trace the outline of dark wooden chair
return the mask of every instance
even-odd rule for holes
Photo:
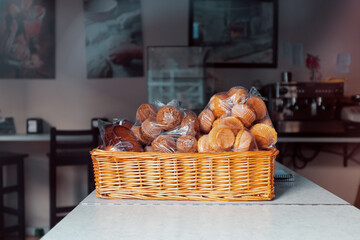
[[[17,232],[18,234],[16,239],[25,239],[25,211],[24,170],[24,159],[28,155],[24,154],[5,152],[0,152],[0,239],[7,239],[8,236],[10,240],[11,239],[15,238],[13,234]],[[9,185],[5,185],[3,177],[3,168],[12,165],[16,165],[16,184]],[[6,205],[4,201],[6,194],[12,194],[16,192],[17,198],[17,204],[16,208],[12,207]],[[17,222],[15,225],[7,226],[6,221],[5,215],[13,216],[17,218]]]
[[[53,127],[50,131],[50,146],[49,161],[50,159],[49,168],[50,190],[50,228],[54,227],[62,218],[76,206],[58,207],[56,200],[57,192],[56,185],[57,187],[57,167],[68,166],[86,165],[88,170],[88,192],[93,191],[95,187],[94,182],[94,177],[91,156],[89,152],[92,149],[98,146],[98,133],[96,129],[82,130],[58,130]]]

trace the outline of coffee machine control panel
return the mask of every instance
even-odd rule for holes
[[[321,120],[333,120],[337,118],[338,112],[338,105],[339,99],[343,98],[344,94],[344,83],[295,82],[291,82],[287,83],[280,83],[272,84],[272,87],[268,88],[270,95],[266,96],[269,100],[268,105],[269,113],[274,121],[298,121]]]
[[[291,83],[278,83],[276,86],[276,98],[312,98],[316,97],[331,98],[336,98],[343,97],[344,91],[344,83],[322,83],[300,82],[293,82]]]

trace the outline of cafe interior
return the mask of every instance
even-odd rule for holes
[[[82,1],[6,0],[0,2],[0,159],[2,169],[0,183],[6,185],[16,181],[19,187],[1,191],[2,226],[20,223],[20,236],[43,236],[61,219],[53,215],[56,208],[75,206],[94,190],[94,177],[90,153],[87,149],[85,163],[69,159],[69,164],[57,165],[51,162],[54,145],[52,135],[57,130],[72,130],[80,134],[81,130],[93,130],[99,141],[92,144],[93,149],[102,143],[101,123],[115,119],[126,120],[136,124],[136,111],[142,103],[165,104],[175,100],[183,109],[189,109],[198,114],[206,107],[212,95],[240,86],[261,97],[265,101],[270,119],[278,135],[276,147],[279,151],[277,161],[285,166],[354,206],[360,208],[360,71],[359,23],[360,1],[350,0],[258,0],[254,1],[216,0],[86,0]],[[24,206],[15,212],[4,205],[18,204]]]

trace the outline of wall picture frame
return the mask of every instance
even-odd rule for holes
[[[55,45],[55,0],[1,0],[0,6],[0,79],[55,79],[55,56],[56,52]]]
[[[206,62],[216,67],[249,68],[277,68],[278,36],[278,0],[190,0],[189,29],[189,46],[210,46],[207,56]]]

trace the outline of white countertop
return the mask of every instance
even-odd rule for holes
[[[79,240],[100,239],[125,239],[130,240],[134,239],[149,240],[160,239],[219,239],[274,239],[278,240],[291,239],[307,240],[311,239],[328,240],[332,239],[351,240],[358,239],[360,235],[360,211],[349,205],[335,206],[323,205],[250,205],[232,205],[214,206],[202,205],[194,206],[172,205],[159,205],[155,206],[144,205],[124,206],[118,205],[92,206],[80,205],[68,215],[46,235],[41,239],[75,239]]]
[[[94,192],[86,198],[69,214],[46,235],[41,239],[152,239],[286,239],[343,239],[358,239],[360,235],[360,211],[348,203],[308,180],[277,163],[275,169],[282,169],[295,175],[295,182],[275,183],[275,198],[270,201],[213,202],[195,201],[156,201],[128,199],[124,200],[112,200],[96,198]]]

